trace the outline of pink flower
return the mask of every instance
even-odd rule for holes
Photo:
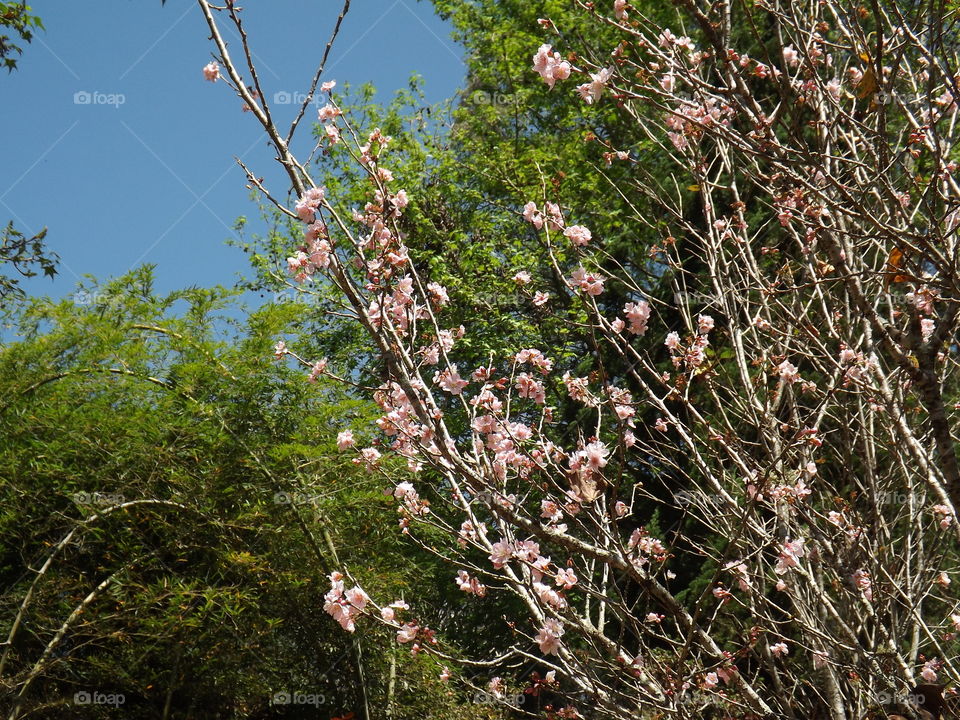
[[[543,499],[541,502],[541,517],[555,523],[560,521],[563,516],[559,505],[554,501],[547,499]]]
[[[562,569],[557,571],[555,581],[557,586],[561,586],[565,589],[570,590],[579,580],[572,569]]]
[[[659,623],[663,620],[664,616],[653,612],[649,612],[645,618],[645,622],[653,624]]]
[[[626,10],[627,4],[627,0],[615,0],[613,4],[613,8],[616,19],[622,21],[628,19],[628,14]]]
[[[359,610],[363,610],[366,606],[369,600],[368,596],[358,585],[345,592],[345,595],[348,602]]]
[[[799,559],[805,555],[805,538],[799,538],[792,541],[788,541],[784,543],[776,566],[773,571],[779,575],[785,574],[790,568],[797,567],[799,563]]]
[[[285,342],[282,340],[275,345],[274,352],[276,359],[282,359],[283,357],[288,351],[286,347]]]
[[[629,509],[627,505],[621,501],[617,501],[615,505],[615,512],[617,516],[621,518],[625,516],[629,513]]]
[[[831,79],[826,85],[826,88],[828,93],[834,101],[840,102],[841,97],[841,87],[839,81],[835,79]]]
[[[707,315],[700,315],[698,318],[698,332],[701,334],[708,334],[715,326],[713,318]]]
[[[322,92],[328,92],[332,90],[336,85],[336,81],[330,80],[332,81],[327,81],[321,84],[320,88]]]
[[[537,230],[541,229],[543,225],[543,216],[538,210],[536,204],[531,201],[524,205],[522,214],[526,221],[534,225]]]
[[[935,330],[936,324],[934,320],[929,318],[925,318],[920,321],[921,329],[921,336],[923,341],[926,342],[930,340]]]
[[[562,625],[555,619],[551,618],[547,618],[534,639],[539,645],[541,651],[545,654],[556,654],[561,644],[560,639],[564,633]]]
[[[667,336],[663,344],[669,349],[673,351],[677,350],[680,344],[680,338],[679,334],[675,332],[670,332]]]
[[[599,100],[612,74],[612,70],[608,68],[603,68],[599,72],[590,74],[591,82],[577,86],[577,91],[586,104],[590,105]]]
[[[413,623],[406,623],[397,631],[397,641],[402,644],[403,644],[413,641],[416,637],[419,631],[419,627]]]
[[[941,529],[946,529],[953,523],[953,516],[950,508],[945,505],[936,505],[931,509],[935,515],[939,517],[939,525]]]
[[[658,431],[663,432],[667,432],[668,428],[667,422],[662,418],[658,418],[655,423],[655,427]]]
[[[341,138],[341,134],[339,128],[333,124],[329,124],[324,126],[324,130],[330,142],[330,145],[334,145],[338,143]]]
[[[324,358],[314,364],[308,377],[309,382],[316,382],[319,377],[325,372],[328,362],[326,358]]]
[[[329,103],[318,110],[318,117],[319,121],[326,122],[333,119],[342,114],[342,110]]]
[[[935,669],[937,665],[936,658],[925,663],[920,673],[925,682],[930,683],[934,683],[937,681],[938,677]]]
[[[798,368],[785,359],[778,367],[778,373],[783,380],[788,383],[794,383],[799,379]]]
[[[459,395],[469,382],[460,377],[458,373],[457,366],[454,364],[447,369],[434,374],[434,382],[439,384],[442,389],[454,395]]]
[[[552,45],[544,44],[539,48],[537,52],[533,57],[533,68],[543,79],[552,90],[557,80],[563,80],[569,77],[571,71],[571,67],[569,63],[563,60],[559,53],[552,51]]]
[[[591,296],[599,296],[603,291],[603,285],[604,279],[602,276],[587,272],[582,266],[572,273],[571,278],[574,285],[587,294]]]
[[[782,52],[784,61],[788,67],[796,67],[799,63],[799,54],[795,48],[791,45],[784,47]]]
[[[857,588],[862,591],[864,596],[868,601],[872,601],[872,580],[868,571],[861,569],[857,569],[852,576],[852,581]]]
[[[772,654],[776,657],[780,657],[789,653],[788,646],[784,642],[780,642],[770,646],[770,650]]]
[[[314,187],[305,191],[303,195],[295,206],[298,217],[305,222],[313,223],[315,219],[315,213],[324,199],[325,195],[325,189],[321,187]]]
[[[548,302],[550,297],[549,294],[541,291],[537,291],[534,296],[532,301],[535,306],[540,307],[544,305]]]
[[[495,569],[500,569],[513,557],[513,549],[509,543],[502,540],[493,544],[489,557]]]
[[[624,312],[626,317],[629,322],[629,333],[636,335],[644,335],[646,331],[651,311],[650,304],[642,300],[637,303],[629,302],[624,305]]]
[[[719,681],[718,676],[716,672],[710,672],[705,675],[702,684],[704,688],[709,689],[714,687],[718,685]]]
[[[441,673],[440,672],[439,678],[441,682],[446,682],[450,679],[451,675],[450,671],[449,671],[448,667],[444,666]]]
[[[522,286],[531,283],[531,278],[530,273],[526,271],[519,271],[514,275],[512,279],[518,286]]]
[[[337,445],[339,450],[343,451],[355,445],[355,441],[351,430],[344,430],[339,433],[337,437]]]
[[[580,225],[571,225],[565,229],[563,234],[576,246],[584,246],[588,244],[592,238],[592,235],[589,229]]]
[[[204,78],[208,81],[215,82],[220,78],[220,69],[218,63],[214,61],[212,61],[204,66],[203,69]]]

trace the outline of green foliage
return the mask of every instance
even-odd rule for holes
[[[46,228],[29,238],[14,228],[11,221],[0,235],[0,265],[11,268],[20,276],[24,278],[34,277],[40,272],[52,279],[57,274],[58,255],[45,251],[44,240],[47,232]],[[0,309],[6,308],[11,299],[24,298],[24,293],[20,285],[20,277],[6,275],[0,272]]]
[[[0,2],[0,30],[11,30],[13,34],[9,35],[5,32],[0,33],[0,64],[10,72],[17,68],[17,56],[22,55],[22,47],[15,43],[22,41],[28,43],[32,41],[34,31],[44,27],[40,18],[31,14],[32,8],[24,2]]]
[[[394,718],[485,716],[460,713],[460,700],[439,683],[437,663],[390,649],[392,639],[371,624],[348,636],[322,609],[330,571],[349,566],[363,584],[390,599],[416,593],[425,618],[449,594],[450,574],[431,555],[400,548],[394,501],[381,493],[385,482],[335,450],[335,433],[352,425],[361,441],[374,420],[370,405],[349,397],[329,382],[308,383],[304,371],[273,360],[272,345],[283,334],[296,345],[292,305],[270,305],[247,315],[237,312],[235,290],[193,288],[159,297],[153,293],[149,267],[100,286],[88,285],[65,301],[31,300],[10,317],[20,339],[0,350],[0,622],[5,636],[29,594],[13,644],[0,650],[4,704],[20,704],[34,717],[98,718],[110,707],[74,704],[75,692],[123,694],[123,717],[154,718],[173,707],[172,717],[328,717],[369,707],[381,718],[394,673]],[[281,707],[270,703],[278,691],[311,695],[318,705]]]

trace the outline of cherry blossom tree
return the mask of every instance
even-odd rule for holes
[[[669,27],[627,2],[577,3],[580,23],[612,27],[620,38],[612,47],[590,47],[573,28],[542,18],[543,44],[530,48],[531,68],[554,93],[575,93],[585,107],[609,102],[634,125],[636,146],[619,148],[596,136],[604,160],[595,169],[612,194],[637,201],[629,223],[658,241],[646,268],[620,264],[589,225],[590,204],[561,206],[545,172],[540,196],[524,198],[514,207],[518,233],[530,233],[530,255],[557,278],[587,340],[589,372],[573,374],[561,348],[509,347],[478,365],[462,349],[473,328],[450,322],[450,296],[418,259],[417,236],[404,233],[403,216],[418,197],[390,168],[391,137],[354,124],[323,71],[332,37],[303,106],[287,131],[277,125],[254,64],[240,9],[199,0],[216,50],[203,75],[234,90],[269,137],[295,197],[290,204],[246,167],[247,179],[304,231],[287,262],[293,281],[325,288],[330,315],[363,326],[386,377],[379,387],[360,388],[380,406],[379,442],[362,447],[345,430],[336,441],[397,500],[400,533],[446,559],[465,603],[483,603],[500,594],[516,598],[517,615],[504,619],[509,648],[497,657],[465,657],[432,628],[413,598],[384,597],[351,581],[349,567],[333,572],[324,608],[348,633],[375,622],[395,629],[397,642],[446,662],[442,679],[478,688],[526,713],[512,689],[543,699],[547,717],[623,718],[657,710],[678,717],[857,717],[883,706],[911,714],[957,675],[960,605],[955,590],[960,479],[954,433],[960,191],[956,181],[957,59],[955,12],[935,3],[755,0],[751,3],[679,1]],[[293,154],[292,139],[316,94],[323,98],[316,152],[335,146],[367,175],[367,203],[347,208],[323,188],[323,168]],[[560,304],[526,272],[515,283],[547,312]],[[321,358],[296,358],[312,376],[353,382]],[[689,556],[712,569],[704,583],[679,576]],[[232,58],[220,27],[227,22],[240,34],[239,61]],[[386,453],[406,458],[409,478],[384,471]],[[674,289],[670,302],[652,294],[650,276]],[[663,533],[659,513],[681,514],[685,521]],[[561,420],[557,407],[580,405],[575,424]],[[604,300],[613,290],[630,300],[614,307]],[[537,669],[522,679],[514,670],[520,665]],[[653,156],[669,173],[652,172]]]

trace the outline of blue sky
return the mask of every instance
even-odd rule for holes
[[[24,285],[29,292],[61,297],[72,293],[79,277],[91,273],[103,279],[144,263],[156,263],[157,289],[164,292],[192,285],[229,284],[248,267],[241,249],[225,245],[237,216],[248,216],[248,234],[261,229],[255,206],[249,201],[243,173],[232,158],[239,156],[258,174],[277,181],[281,197],[286,189],[254,118],[240,111],[241,103],[223,83],[205,83],[200,68],[210,60],[213,47],[200,9],[190,0],[115,0],[111,2],[35,2],[30,4],[46,26],[25,49],[16,72],[0,75],[0,134],[6,139],[0,152],[0,224],[12,220],[20,231],[33,233],[47,225],[49,247],[61,256],[60,274],[56,280],[35,278]],[[415,72],[423,76],[427,103],[437,103],[453,95],[463,80],[462,50],[449,38],[450,28],[433,14],[431,3],[412,0],[353,0],[323,78],[356,85],[373,81],[383,102]],[[267,97],[306,92],[341,4],[338,0],[250,0],[243,4],[246,25]],[[275,115],[288,124],[296,106],[274,104]],[[240,45],[224,21],[221,28],[236,59]]]

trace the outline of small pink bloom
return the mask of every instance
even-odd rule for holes
[[[566,228],[563,233],[575,246],[584,246],[588,244],[592,238],[592,235],[589,229],[580,225],[573,225]]]
[[[344,430],[337,435],[337,445],[339,450],[343,451],[355,445],[355,441],[351,430]]]
[[[204,78],[208,81],[215,82],[220,78],[220,69],[218,63],[214,61],[212,61],[204,66],[203,69]]]
[[[397,631],[397,641],[402,644],[403,644],[413,641],[416,637],[419,631],[419,627],[413,623],[406,623]]]

